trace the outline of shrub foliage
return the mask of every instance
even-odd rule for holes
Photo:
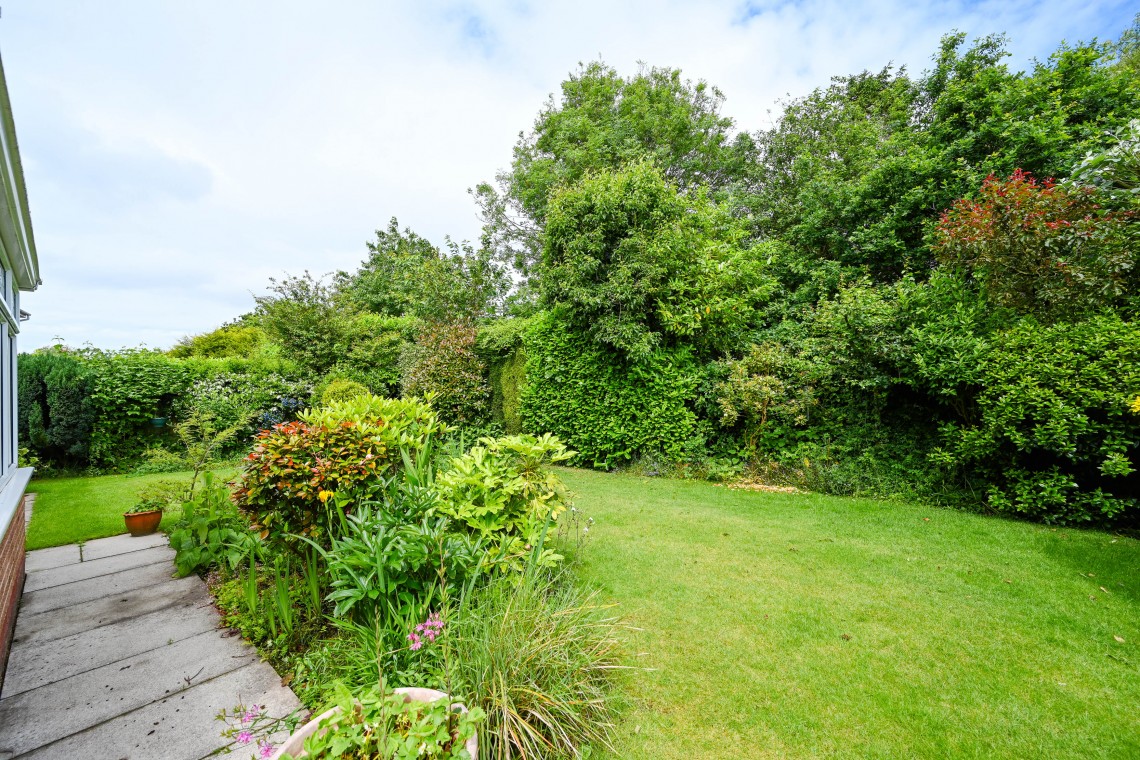
[[[358,503],[375,499],[403,463],[402,451],[414,457],[446,429],[428,405],[415,400],[392,400],[363,395],[303,413],[298,421],[280,424],[259,434],[252,452],[246,458],[238,489],[234,492],[235,503],[252,517],[262,537],[277,543],[295,545],[294,536],[305,536],[326,547],[344,517]]]
[[[551,314],[536,321],[525,337],[527,382],[520,395],[520,415],[525,429],[553,433],[578,452],[574,460],[603,468],[630,461],[641,451],[660,451],[679,459],[689,438],[695,433],[696,417],[687,404],[694,396],[696,379],[686,352],[655,351],[638,363],[623,357],[567,327],[566,323]]]

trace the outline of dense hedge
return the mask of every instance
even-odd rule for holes
[[[1140,326],[1111,315],[1083,322],[1042,327],[1030,319],[996,338],[981,368],[983,389],[978,398],[979,418],[974,424],[946,426],[949,445],[942,454],[945,462],[982,469],[990,483],[986,500],[993,509],[1030,515],[1050,522],[1140,524],[1140,487],[1136,475],[1140,462],[1140,350]]]
[[[521,403],[521,391],[525,384],[527,359],[525,351],[520,347],[504,358],[490,366],[489,376],[492,392],[492,421],[501,424],[508,434],[513,435],[522,432],[522,420],[520,415]]]
[[[523,339],[527,359],[526,378],[520,397],[520,418],[526,431],[553,433],[578,453],[575,461],[603,468],[629,461],[642,452],[660,452],[679,460],[696,427],[696,416],[688,405],[697,389],[694,368],[684,351],[652,353],[644,362],[627,361],[579,333],[571,332],[557,316],[548,313],[533,322]]]
[[[282,360],[234,358],[175,358],[158,351],[139,349],[111,352],[56,347],[19,356],[19,444],[44,465],[66,468],[118,469],[136,463],[148,447],[172,446],[170,425],[189,415],[192,409],[202,409],[223,426],[245,421],[247,437],[262,428],[289,419],[308,403],[312,385],[299,378],[293,365]],[[161,428],[151,421],[162,417]]]
[[[78,356],[60,351],[49,351],[35,354],[21,354],[18,359],[18,435],[21,447],[27,448],[42,460],[66,466],[86,464],[95,414],[91,401],[92,371]]]

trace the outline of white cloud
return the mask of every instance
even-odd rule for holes
[[[185,333],[207,330],[253,307],[249,291],[260,291],[272,274],[353,267],[364,255],[364,242],[393,215],[431,239],[478,237],[478,222],[466,189],[506,166],[518,132],[529,128],[543,102],[577,63],[599,57],[627,73],[638,63],[681,67],[687,76],[716,83],[727,95],[726,110],[744,130],[766,127],[779,97],[801,95],[835,75],[897,63],[921,71],[944,33],[955,27],[976,35],[1009,31],[1015,67],[1050,53],[1061,39],[1114,36],[1132,20],[1128,2],[1097,1],[1011,2],[736,2],[412,3],[340,2],[336,3],[104,2],[8,0],[0,26],[0,37],[24,161],[45,285],[24,300],[33,317],[22,338],[25,350],[61,337],[74,344],[167,346]]]

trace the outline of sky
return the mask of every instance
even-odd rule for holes
[[[135,0],[0,0],[0,47],[15,117],[43,283],[21,303],[32,315],[20,336],[22,351],[62,341],[73,346],[168,348],[184,335],[206,332],[252,309],[271,276],[355,268],[367,254],[365,243],[393,217],[433,241],[479,239],[479,219],[467,190],[508,166],[519,132],[529,131],[540,108],[578,63],[601,59],[627,75],[640,64],[680,68],[686,77],[717,85],[726,95],[723,111],[745,132],[771,127],[782,99],[804,95],[838,75],[902,64],[915,73],[927,68],[941,35],[957,28],[972,38],[1005,31],[1014,68],[1026,69],[1067,41],[1116,38],[1137,11],[1132,0],[775,1],[439,2]]]

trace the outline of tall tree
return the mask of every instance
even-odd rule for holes
[[[706,82],[685,80],[677,69],[643,67],[636,75],[623,79],[616,70],[599,61],[582,66],[562,83],[560,99],[551,98],[540,112],[530,134],[520,134],[510,170],[498,174],[496,186],[486,182],[472,190],[484,219],[484,246],[511,260],[524,276],[533,275],[551,196],[555,189],[573,184],[589,172],[615,169],[643,159],[653,159],[670,181],[684,192],[702,186],[721,193],[747,177],[755,155],[755,146],[749,134],[735,134],[733,121],[719,112],[725,96]]]
[[[270,280],[270,294],[254,297],[258,307],[257,320],[269,336],[284,349],[285,355],[315,374],[322,374],[334,366],[341,357],[352,334],[356,310],[343,299],[336,288],[328,284],[326,278],[313,277],[307,270],[303,275]]]
[[[478,250],[466,244],[458,244],[448,239],[443,251],[407,227],[401,232],[396,218],[392,218],[386,230],[376,230],[376,240],[367,243],[369,256],[356,273],[338,273],[338,287],[361,308],[387,316],[412,316],[435,322],[471,320],[497,314],[510,284],[505,268],[484,249]]]
[[[923,241],[930,225],[955,199],[975,193],[988,175],[1008,176],[1020,168],[1042,177],[1065,177],[1088,151],[1101,149],[1111,139],[1106,133],[1124,125],[1140,108],[1140,83],[1116,62],[1115,46],[1096,43],[1064,46],[1030,72],[1012,72],[1003,62],[1007,55],[1004,36],[985,37],[965,48],[965,34],[945,36],[932,68],[916,79],[892,68],[834,79],[832,85],[788,104],[776,127],[757,136],[762,152],[759,189],[753,203],[763,233],[790,241],[808,262],[831,262],[886,283],[909,271],[922,277],[934,263]]]
[[[771,297],[772,283],[763,270],[762,259],[742,245],[748,228],[710,198],[703,188],[684,196],[654,163],[646,161],[619,170],[598,172],[554,193],[549,204],[542,256],[542,293],[547,306],[563,308],[572,323],[599,342],[636,359],[644,358],[656,348],[680,342],[715,355],[740,341],[757,307]]]

